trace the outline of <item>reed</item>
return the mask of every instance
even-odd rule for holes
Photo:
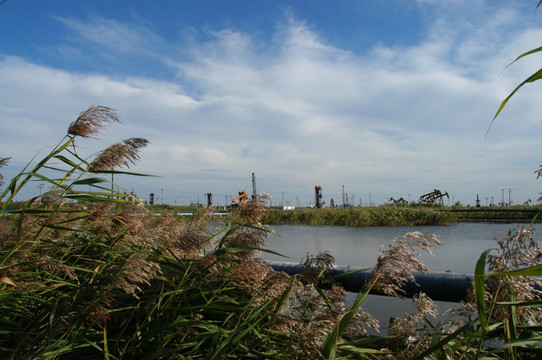
[[[264,217],[264,221],[269,224],[278,224],[282,223],[293,224],[343,226],[355,227],[374,226],[411,226],[440,225],[452,223],[456,221],[455,215],[432,208],[408,207],[402,207],[380,206],[382,207],[354,208],[335,208],[311,209],[289,212],[273,209],[268,211]]]
[[[395,241],[381,252],[371,280],[350,307],[346,305],[346,292],[326,275],[335,260],[328,254],[307,255],[299,275],[291,276],[275,271],[258,256],[273,229],[263,224],[265,195],[246,201],[215,230],[209,223],[208,208],[187,220],[169,213],[156,216],[135,199],[126,200],[123,189],[104,177],[137,161],[137,152],[148,142],[137,138],[124,141],[105,150],[92,159],[82,159],[77,152],[76,139],[94,136],[108,125],[120,121],[113,109],[94,105],[79,116],[56,147],[42,159],[31,162],[10,181],[0,196],[1,210],[10,208],[13,199],[33,179],[51,184],[51,190],[18,205],[15,211],[0,217],[0,357],[8,359],[109,359],[202,358],[313,359],[324,358],[389,359],[536,358],[541,347],[539,284],[531,276],[540,274],[540,250],[529,229],[511,233],[499,243],[500,254],[483,253],[477,267],[472,300],[450,314],[438,317],[435,304],[421,293],[414,300],[419,311],[393,320],[388,336],[367,336],[368,328],[378,329],[378,324],[362,307],[371,287],[380,287],[394,296],[401,296],[397,285],[409,279],[413,270],[427,270],[417,259],[418,250],[429,251],[439,243],[434,236],[413,233]],[[380,224],[387,217],[374,213],[352,216],[349,211],[331,214],[355,222],[365,216]],[[410,215],[406,211],[397,221],[406,221]],[[1,158],[0,166],[7,166],[7,158]],[[491,273],[485,274],[486,262]]]
[[[217,231],[210,230],[208,213],[205,209],[188,220],[166,213],[156,217],[133,198],[127,200],[123,189],[109,181],[106,175],[114,174],[137,160],[137,153],[148,141],[141,139],[129,139],[109,147],[92,159],[83,159],[77,152],[77,139],[97,136],[106,126],[120,121],[115,110],[101,106],[91,106],[70,125],[66,135],[52,151],[41,159],[32,161],[10,181],[0,197],[2,211],[13,207],[17,210],[0,218],[0,357],[14,359],[68,359],[199,358],[314,358],[321,354],[323,344],[339,316],[344,313],[344,289],[321,290],[316,282],[308,282],[276,272],[257,255],[265,246],[265,239],[273,230],[261,224],[264,196],[245,202]],[[15,206],[13,200],[34,179],[50,184],[50,190]],[[1,166],[7,165],[7,158],[2,158]],[[142,174],[123,172],[137,176]]]

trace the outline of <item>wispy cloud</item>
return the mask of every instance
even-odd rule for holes
[[[503,8],[475,23],[461,20],[454,22],[444,17],[433,22],[423,41],[411,47],[378,45],[359,53],[337,47],[325,40],[318,30],[292,17],[280,24],[271,40],[230,28],[206,33],[206,41],[187,42],[181,53],[165,49],[175,45],[147,27],[96,17],[89,20],[56,18],[71,29],[73,36],[64,45],[111,63],[150,58],[169,68],[174,77],[167,81],[146,76],[136,76],[69,72],[7,55],[0,59],[1,96],[0,118],[2,122],[15,120],[0,137],[5,149],[2,156],[14,156],[12,163],[29,158],[33,148],[20,142],[30,129],[40,129],[41,139],[32,142],[38,146],[49,145],[54,134],[63,131],[76,114],[90,104],[97,103],[118,108],[127,127],[111,130],[110,139],[122,133],[147,138],[152,142],[141,154],[138,170],[164,176],[159,180],[131,184],[145,193],[162,188],[172,196],[193,197],[210,191],[224,197],[249,186],[251,172],[257,172],[264,191],[276,196],[283,191],[310,201],[314,184],[322,185],[329,197],[339,198],[341,184],[364,198],[371,192],[373,201],[431,191],[435,186],[456,195],[456,200],[469,201],[479,192],[513,186],[532,188],[535,180],[531,175],[539,162],[535,151],[540,135],[539,127],[532,125],[539,118],[535,92],[526,88],[507,113],[493,128],[489,140],[484,142],[484,134],[499,103],[528,67],[536,66],[533,59],[498,75],[513,55],[536,45],[542,29],[535,27],[506,32],[522,20],[517,13]],[[89,54],[90,48],[99,49],[100,56]]]

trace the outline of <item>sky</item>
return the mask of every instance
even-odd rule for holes
[[[529,84],[516,93],[492,125],[492,120],[502,101],[517,85],[540,68],[541,55],[534,54],[508,66],[521,53],[539,47],[542,36],[542,9],[535,9],[538,1],[512,0],[379,0],[213,1],[7,0],[0,3],[0,157],[11,157],[9,165],[0,169],[7,181],[37,155],[45,154],[65,136],[69,124],[90,105],[99,104],[119,110],[122,124],[114,124],[95,139],[76,139],[79,150],[90,157],[113,143],[132,137],[143,137],[151,143],[140,152],[140,160],[128,170],[156,177],[115,177],[116,183],[146,200],[152,191],[156,202],[182,205],[198,201],[205,203],[205,193],[212,193],[214,204],[223,205],[243,190],[252,193],[252,172],[255,176],[257,192],[271,194],[273,205],[313,206],[315,185],[321,186],[324,204],[342,204],[343,191],[353,205],[386,204],[391,197],[415,201],[436,189],[449,195],[444,204],[460,203],[474,205],[478,195],[482,205],[504,201],[516,204],[539,199],[542,187],[535,173],[541,163],[542,108],[538,104],[542,83]],[[19,200],[40,194],[38,181],[19,194]]]

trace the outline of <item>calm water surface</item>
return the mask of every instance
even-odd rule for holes
[[[419,231],[425,234],[436,234],[443,244],[434,248],[434,257],[423,252],[421,259],[431,271],[440,272],[448,270],[454,272],[472,274],[477,260],[484,250],[496,247],[495,238],[504,238],[510,229],[517,229],[519,224],[485,223],[462,223],[444,226],[388,227],[369,227],[361,228],[295,225],[282,225],[272,226],[277,235],[270,235],[267,239],[267,248],[289,257],[285,258],[263,252],[262,257],[268,260],[299,262],[308,255],[326,251],[335,257],[337,265],[364,267],[372,267],[375,263],[381,247],[389,245],[394,238],[401,237],[408,232]],[[370,295],[364,302],[362,308],[376,318],[381,326],[381,334],[386,334],[389,317],[400,317],[407,313],[416,311],[410,299],[402,300],[390,297]],[[441,313],[458,304],[445,302],[437,302]],[[540,243],[542,239],[536,231],[542,224],[535,224],[535,237]],[[349,303],[353,302],[356,294],[349,294]],[[527,223],[520,225],[525,228],[530,225]]]
[[[262,255],[266,260],[298,262],[308,254],[316,254],[325,250],[335,257],[337,265],[364,267],[372,267],[375,263],[381,247],[390,244],[394,238],[401,237],[408,232],[417,231],[427,234],[436,234],[443,244],[434,248],[434,257],[422,251],[421,259],[431,271],[441,272],[447,270],[460,273],[473,273],[476,262],[483,251],[487,249],[496,247],[495,238],[504,238],[510,229],[517,229],[519,225],[510,223],[462,223],[444,226],[388,227],[365,227],[361,228],[320,226],[290,225],[280,225],[272,226],[277,235],[270,235],[267,239],[267,249],[275,251],[289,257],[288,259],[269,254]],[[535,224],[535,237],[538,241],[542,240],[536,229],[540,224]],[[528,222],[520,226],[528,227]]]

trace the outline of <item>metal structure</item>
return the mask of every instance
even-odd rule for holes
[[[395,200],[392,196],[389,200],[390,204],[396,207],[402,205],[406,205],[409,203],[402,197],[397,200]]]
[[[317,185],[316,187],[315,185],[315,207],[317,208],[321,208],[323,205],[321,199],[323,198],[322,191],[322,187]]]
[[[431,299],[441,301],[457,302],[465,300],[469,288],[473,280],[473,276],[464,274],[443,272],[435,273],[413,272],[416,283],[409,281],[401,287],[405,293],[405,297],[411,297],[419,292],[423,292],[428,295]],[[335,266],[327,271],[327,276],[342,275],[335,278],[335,281],[339,282],[346,291],[351,292],[357,292],[361,291],[370,278],[370,272],[363,268],[352,267],[348,266]],[[285,262],[269,262],[274,270],[284,272],[290,275],[298,274],[300,270],[300,264]],[[370,293],[378,295],[387,295],[373,289]]]
[[[239,195],[231,200],[232,202],[231,206],[235,207],[236,206],[245,201],[248,199],[248,196],[245,190],[239,192]]]
[[[443,199],[445,195],[449,200],[449,196],[447,192],[443,193],[440,190],[434,189],[434,191],[420,196],[420,201],[426,203],[431,203],[440,202],[441,205],[444,205]]]
[[[212,197],[212,193],[208,193],[206,194],[207,198],[207,207],[209,207],[213,205]]]
[[[256,197],[257,192],[256,191],[256,180],[255,175],[256,174],[252,173],[252,188],[253,192],[252,197],[254,200]]]

